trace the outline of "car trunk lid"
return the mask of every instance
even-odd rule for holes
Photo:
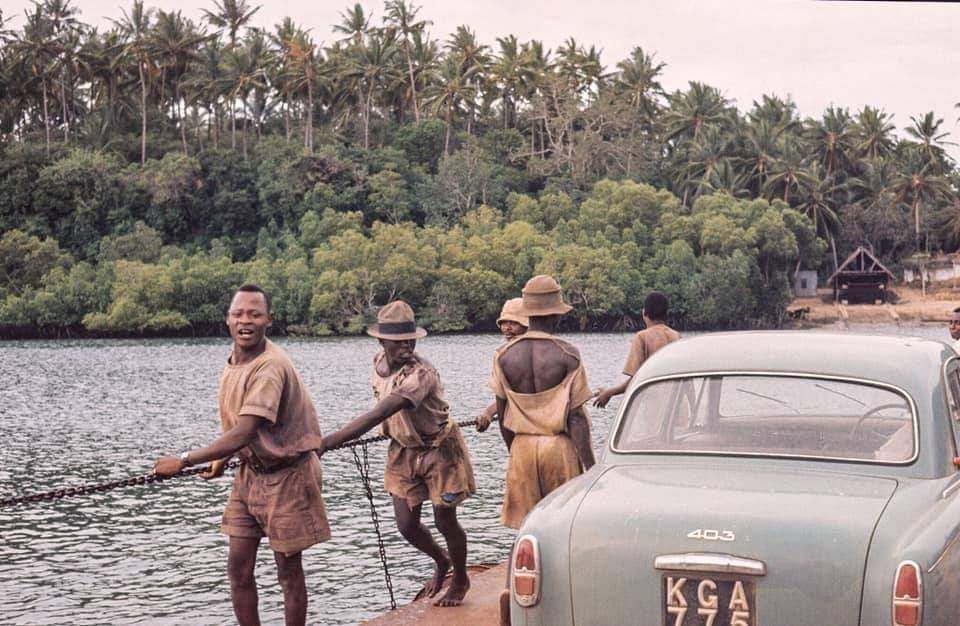
[[[578,624],[618,623],[673,624],[675,615],[664,617],[669,565],[685,555],[706,553],[764,563],[764,575],[737,574],[725,576],[730,583],[720,601],[730,604],[734,581],[753,581],[756,595],[748,601],[757,618],[746,623],[853,626],[858,624],[863,572],[873,530],[897,484],[895,479],[818,471],[794,471],[751,465],[721,470],[716,464],[693,471],[687,466],[624,465],[611,468],[599,478],[581,504],[570,537],[571,584],[575,618]],[[697,573],[695,566],[669,578],[675,587],[682,575],[695,581],[702,578],[725,579],[717,573]],[[661,561],[662,570],[654,567],[657,556],[673,558]]]

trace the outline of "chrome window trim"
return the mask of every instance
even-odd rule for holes
[[[654,560],[654,568],[660,570],[706,572],[726,574],[742,574],[756,576],[766,576],[766,566],[763,561],[726,554],[714,553],[690,552],[685,553],[658,555]]]
[[[608,450],[614,454],[635,455],[716,456],[735,457],[801,459],[834,462],[849,462],[862,464],[892,466],[905,466],[913,464],[919,457],[919,424],[917,408],[912,396],[901,387],[891,384],[862,378],[805,372],[737,370],[716,370],[714,371],[694,371],[657,376],[643,381],[633,389],[620,408],[616,422],[609,438]],[[913,424],[913,454],[909,459],[902,461],[882,461],[858,458],[754,452],[735,452],[720,450],[678,450],[662,449],[626,450],[615,447],[615,443],[621,432],[627,407],[634,397],[646,387],[654,383],[670,380],[716,376],[739,376],[755,376],[812,379],[854,383],[887,389],[905,398],[910,406]]]

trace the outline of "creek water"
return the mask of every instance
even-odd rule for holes
[[[192,478],[0,510],[0,624],[233,624],[226,570],[226,538],[217,531],[231,482],[230,476],[212,482]],[[230,347],[227,339],[196,340],[0,342],[0,498],[149,472],[156,456],[209,443],[219,432],[216,403],[217,382]],[[309,596],[308,624],[353,624],[386,611],[389,604],[368,505],[350,452],[337,450],[323,458],[325,496],[333,534],[332,540],[303,553]],[[371,406],[370,365],[378,345],[369,337],[313,340],[279,339],[278,343],[290,354],[312,394],[324,431],[330,431]],[[465,430],[477,477],[479,493],[459,508],[459,517],[468,535],[470,563],[498,563],[505,559],[514,534],[497,523],[507,454],[495,426],[485,433]],[[439,369],[455,420],[474,418],[492,398],[486,386],[492,354],[501,339],[494,335],[428,336],[417,349]],[[390,500],[381,487],[385,443],[370,446],[371,475],[398,603],[410,600],[430,573],[432,564],[396,533]],[[630,339],[629,334],[573,334],[564,336],[581,349],[592,388],[619,382]],[[265,624],[282,623],[282,600],[271,552],[263,543],[257,565],[261,617]],[[941,326],[877,326],[835,331],[914,335],[949,340]],[[603,446],[618,400],[604,410],[592,409],[594,446]],[[424,520],[434,532],[430,507],[424,506]]]

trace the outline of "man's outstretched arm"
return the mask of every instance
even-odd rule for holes
[[[582,407],[578,407],[571,411],[568,417],[568,431],[584,470],[590,469],[595,463],[594,453],[592,448],[589,421]]]
[[[595,398],[593,404],[599,408],[604,408],[612,397],[622,394],[625,392],[631,380],[629,376],[619,384],[605,389],[601,389]]]
[[[413,404],[407,399],[399,395],[392,393],[381,400],[369,411],[355,418],[334,433],[324,436],[321,454],[346,442],[361,436],[400,410],[413,408]]]
[[[223,434],[208,446],[188,453],[189,464],[194,465],[228,458],[251,442],[264,418],[252,415],[240,415],[236,426]],[[179,456],[163,456],[156,461],[154,471],[157,475],[168,476],[179,473],[186,466]]]

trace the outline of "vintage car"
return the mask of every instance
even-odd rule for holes
[[[957,354],[944,343],[920,338],[803,332],[715,333],[682,340],[655,354],[633,377],[596,467],[550,494],[529,514],[519,532],[511,557],[511,623],[515,626],[535,625],[742,626],[952,626],[960,624],[960,481],[957,453],[960,410],[960,379]]]

